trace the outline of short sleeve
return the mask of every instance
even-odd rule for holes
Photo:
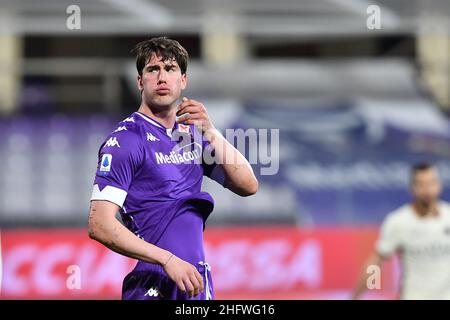
[[[399,226],[398,221],[394,218],[396,216],[388,215],[382,223],[380,232],[379,237],[376,243],[376,249],[377,253],[385,257],[389,257],[399,249],[401,244],[401,230],[399,230]]]
[[[98,163],[91,200],[106,200],[114,203],[122,207],[135,174],[142,164],[144,158],[140,135],[130,130],[110,134],[100,148],[98,158]]]

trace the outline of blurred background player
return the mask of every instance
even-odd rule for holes
[[[371,255],[363,269],[362,274],[353,294],[353,298],[358,298],[367,288],[367,282],[372,273],[368,271],[370,266],[376,266],[380,268],[385,260],[394,254],[398,254],[401,262],[402,272],[400,295],[401,299],[450,299],[450,204],[439,199],[442,191],[442,186],[437,169],[428,163],[420,163],[412,167],[411,171],[410,186],[413,198],[412,202],[404,205],[386,216],[382,224],[379,238],[376,244],[375,252]]]

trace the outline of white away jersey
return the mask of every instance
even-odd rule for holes
[[[405,205],[388,215],[383,222],[379,238],[376,245],[377,252],[386,257],[396,252],[399,253],[402,266],[401,299],[450,299],[450,204],[443,202],[438,203],[439,216],[420,218],[414,211],[412,205]]]

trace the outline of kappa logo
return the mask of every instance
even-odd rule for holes
[[[160,141],[161,140],[155,137],[155,136],[150,133],[147,132],[147,141],[154,141],[152,142],[156,141]]]
[[[122,121],[125,122],[133,122],[134,124],[135,121],[133,116],[129,117]]]
[[[108,147],[114,147],[116,146],[120,148],[120,145],[116,137],[112,137],[106,142],[105,146]]]
[[[144,296],[155,297],[157,297],[161,295],[162,296],[159,291],[158,288],[154,287],[151,287],[145,294]]]
[[[127,131],[127,128],[125,126],[121,126],[119,127],[115,130],[112,132],[114,133],[122,131]]]

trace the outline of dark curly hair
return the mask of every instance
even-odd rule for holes
[[[136,66],[138,73],[142,76],[143,69],[148,62],[151,58],[153,54],[160,55],[163,61],[175,59],[179,66],[182,74],[186,74],[189,55],[185,48],[182,47],[178,41],[164,37],[155,37],[138,43],[135,47],[131,52],[136,54]]]

